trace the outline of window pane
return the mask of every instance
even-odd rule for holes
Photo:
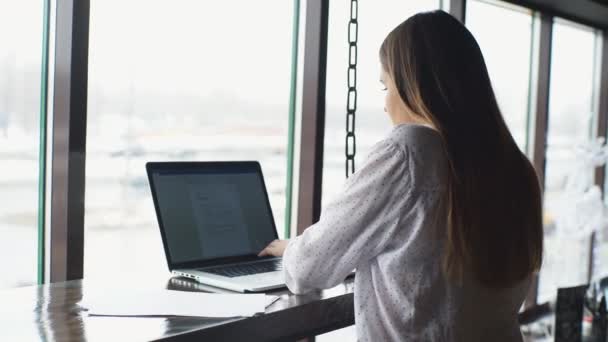
[[[0,278],[0,288],[31,285],[37,282],[37,252],[38,230],[37,226],[38,200],[39,146],[41,61],[43,37],[43,2],[31,0],[15,1],[0,1],[0,162],[2,166],[0,170],[0,267],[5,275]]]
[[[360,167],[372,145],[383,138],[393,126],[384,110],[384,94],[381,90],[383,85],[379,82],[381,69],[378,54],[381,43],[390,31],[413,14],[422,11],[439,9],[440,4],[438,0],[419,0],[411,1],[392,0],[379,2],[359,2],[359,16],[357,82],[356,143],[356,168]],[[326,120],[324,150],[322,202],[324,206],[338,192],[345,179],[345,129],[347,92],[348,44],[348,22],[350,18],[350,1],[330,1],[326,98]]]
[[[497,99],[504,118],[520,149],[526,151],[529,86],[531,40],[532,36],[532,15],[527,11],[517,11],[493,4],[480,1],[469,1],[467,5],[466,24],[475,37],[483,53]]]
[[[576,147],[590,142],[592,136],[593,104],[594,33],[590,30],[558,21],[553,26],[553,38],[547,147],[546,157],[545,202],[546,225],[545,230],[545,258],[540,280],[539,302],[555,295],[557,287],[581,284],[587,281],[589,250],[589,234],[567,236],[556,233],[555,221],[557,214],[572,206],[576,198],[570,198],[562,204],[560,196],[564,193],[567,175],[573,171],[573,167],[580,161],[574,153]],[[589,175],[593,171],[589,168]],[[561,207],[564,203],[568,207]]]
[[[91,2],[88,128],[87,148],[85,274],[87,278],[105,277],[134,272],[144,275],[160,274],[165,277],[167,267],[144,165],[146,161],[188,160],[199,161],[222,160],[260,160],[278,231],[282,235],[284,228],[288,110],[290,84],[293,1],[276,0],[263,2],[242,0],[206,2],[195,0],[181,1],[175,4],[157,0],[96,0]]]

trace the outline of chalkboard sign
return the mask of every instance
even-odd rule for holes
[[[582,342],[582,325],[585,295],[589,285],[583,285],[574,287],[558,289],[555,313],[555,342]]]

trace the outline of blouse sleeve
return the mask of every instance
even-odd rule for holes
[[[399,228],[403,206],[408,196],[409,183],[408,160],[403,151],[389,140],[384,140],[374,145],[363,166],[347,179],[340,194],[335,197],[323,211],[319,221],[305,230],[303,234],[291,240],[288,244],[283,257],[284,270],[287,287],[294,293],[304,293],[315,289],[330,288],[342,282],[349,273],[363,263],[367,262],[379,254],[394,235],[395,230]]]

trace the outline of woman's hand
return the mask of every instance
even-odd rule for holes
[[[258,254],[259,257],[266,256],[273,256],[278,257],[282,256],[289,241],[290,240],[274,240]]]

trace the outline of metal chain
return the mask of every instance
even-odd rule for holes
[[[357,51],[358,29],[358,0],[351,0],[350,13],[350,19],[348,25],[349,62],[348,66],[347,83],[348,90],[347,99],[346,132],[346,143],[345,147],[346,159],[346,177],[355,172],[356,139],[355,132],[355,114],[357,106],[357,91],[356,86],[357,82]]]

